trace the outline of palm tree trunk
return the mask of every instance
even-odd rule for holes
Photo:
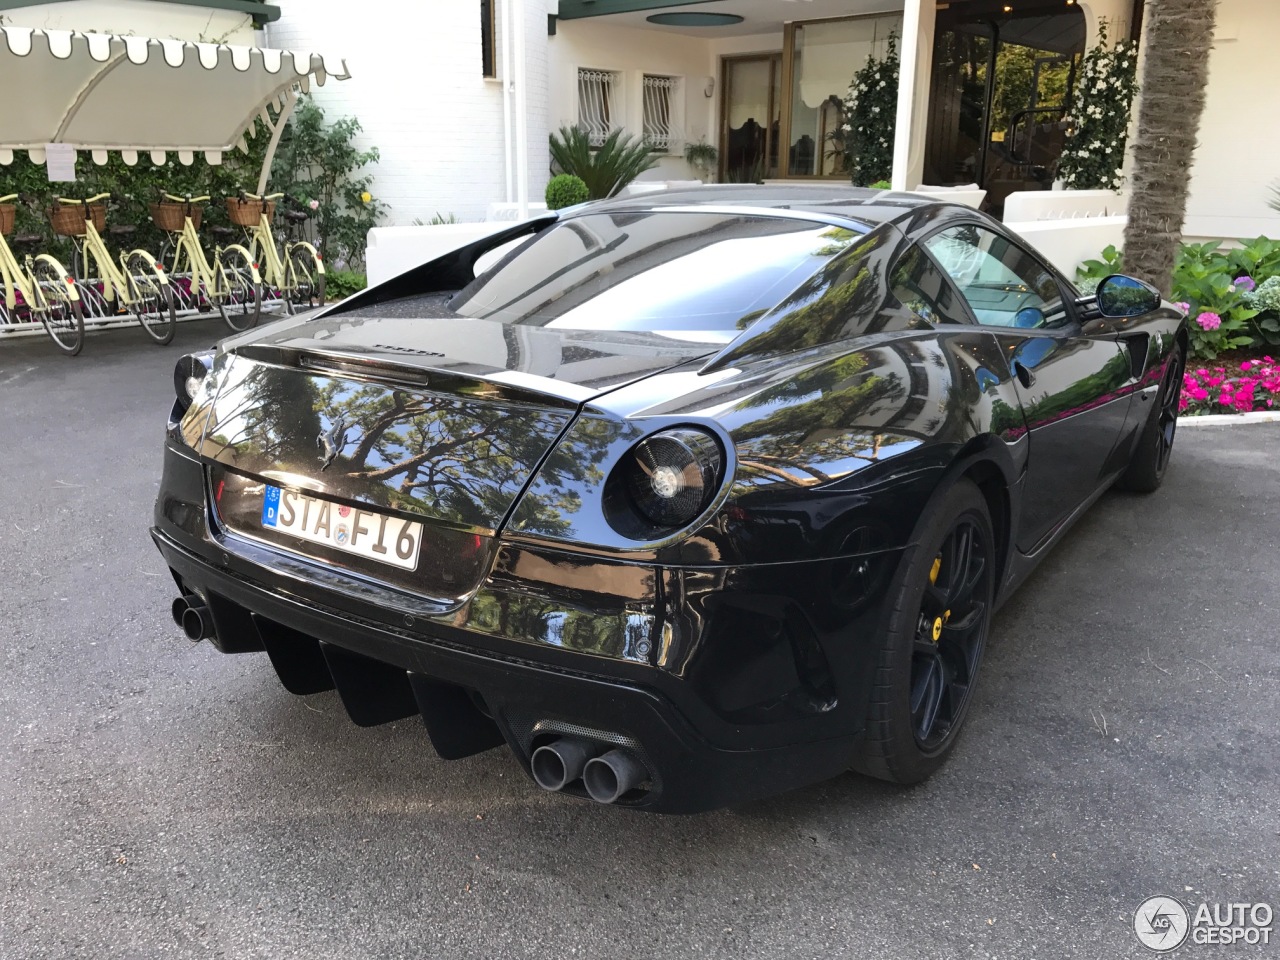
[[[1217,0],[1150,0],[1146,7],[1145,27],[1146,44],[1137,132],[1133,147],[1134,163],[1124,251],[1125,271],[1155,284],[1166,297],[1170,294],[1173,268],[1181,238],[1197,135],[1204,104],[1216,11]]]

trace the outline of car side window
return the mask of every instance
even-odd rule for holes
[[[890,281],[893,294],[902,305],[929,323],[969,323],[964,307],[960,302],[954,287],[919,245],[913,245],[898,261],[893,270]]]
[[[1059,326],[1067,320],[1068,314],[1059,284],[1050,270],[1035,257],[1000,234],[974,224],[963,224],[943,230],[925,241],[925,246],[955,283],[981,325],[1030,329]]]

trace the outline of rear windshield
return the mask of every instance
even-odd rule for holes
[[[706,333],[716,340],[744,329],[780,302],[865,230],[776,217],[758,217],[709,212],[662,212],[583,215],[558,223],[517,249],[458,293],[449,305],[457,314],[507,323],[588,330]]]

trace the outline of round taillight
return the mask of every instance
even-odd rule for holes
[[[691,522],[705,509],[717,490],[722,466],[722,457],[719,445],[711,435],[692,428],[677,428],[657,433],[640,442],[625,455],[620,465],[626,490],[634,507],[646,520],[663,527],[681,527]]]
[[[178,404],[182,411],[187,410],[202,388],[212,366],[212,352],[186,355],[180,358],[175,366],[173,378]]]

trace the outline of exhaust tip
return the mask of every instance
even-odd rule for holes
[[[619,749],[614,749],[589,761],[583,770],[583,779],[587,792],[592,799],[599,803],[612,804],[650,777],[642,763],[629,753]]]
[[[536,749],[531,758],[531,771],[536,783],[545,790],[556,792],[581,777],[585,766],[597,749],[587,742],[569,738],[561,738]]]
[[[185,596],[181,596],[173,600],[171,607],[171,613],[173,621],[176,626],[182,627],[183,616],[188,608],[189,602]]]
[[[208,608],[204,606],[194,606],[188,605],[181,615],[180,625],[187,638],[193,642],[197,642],[207,639],[213,635],[212,622]]]

